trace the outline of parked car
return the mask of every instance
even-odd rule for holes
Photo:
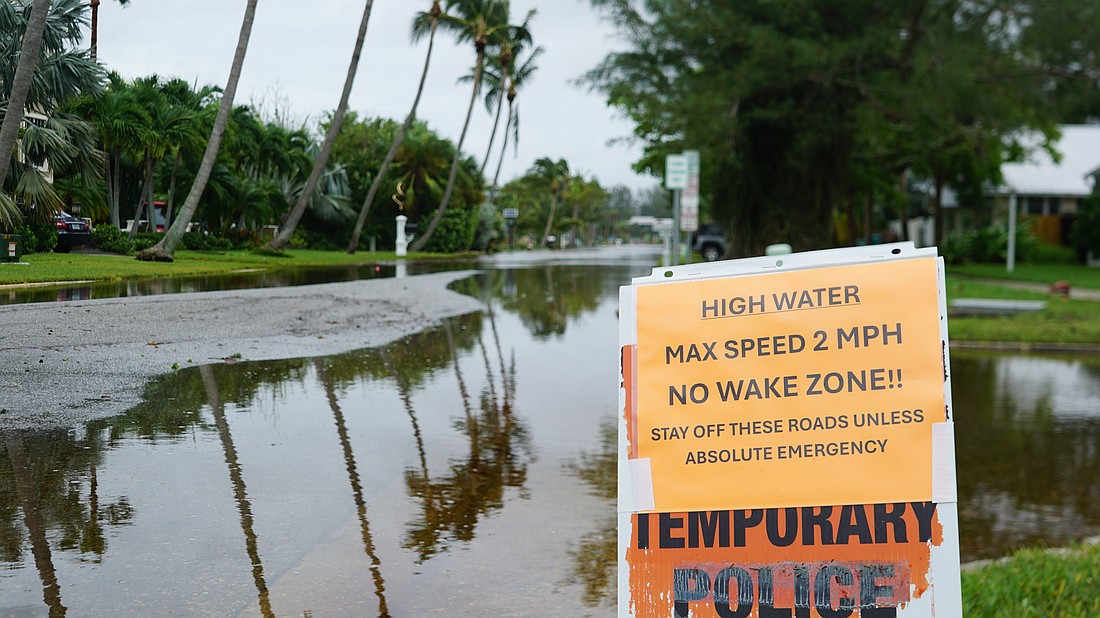
[[[91,231],[87,221],[64,212],[59,212],[55,217],[58,239],[55,251],[61,253],[67,253],[77,246],[91,244]]]
[[[716,223],[705,223],[700,225],[698,230],[692,235],[692,251],[700,254],[705,261],[716,261],[726,254],[728,247],[728,242],[720,225]]]

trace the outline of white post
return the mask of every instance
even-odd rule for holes
[[[396,218],[396,257],[405,257],[407,254],[407,249],[409,242],[405,230],[408,217],[404,215],[398,215]]]
[[[1016,233],[1017,213],[1018,209],[1017,202],[1017,195],[1014,193],[1010,195],[1009,202],[1008,229],[1006,267],[1006,271],[1010,273],[1014,272],[1016,248]]]

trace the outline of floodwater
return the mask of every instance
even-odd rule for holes
[[[484,310],[388,346],[325,358],[220,365],[183,370],[149,385],[144,403],[122,415],[70,431],[0,434],[0,616],[357,616],[610,615],[614,606],[618,286],[651,269],[650,256],[594,265],[504,264],[459,284],[460,290],[483,300]],[[1026,544],[1062,544],[1100,531],[1100,360],[958,353],[953,353],[962,551],[964,560],[1001,555]]]
[[[325,267],[282,268],[277,270],[249,269],[222,274],[169,278],[152,278],[72,283],[57,285],[7,286],[0,290],[0,305],[26,303],[87,300],[105,298],[131,297],[180,293],[292,286],[432,273],[471,268],[471,262],[418,261],[410,263],[375,263],[353,264]]]

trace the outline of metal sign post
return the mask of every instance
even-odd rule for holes
[[[681,191],[689,186],[689,158],[682,154],[666,154],[665,179],[666,189],[673,191],[673,219],[672,242],[670,261],[671,266],[679,264],[681,219]]]
[[[514,249],[515,222],[518,217],[518,209],[514,208],[506,208],[503,210],[503,214],[509,235],[509,249],[510,251]]]

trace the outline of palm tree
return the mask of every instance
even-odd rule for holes
[[[480,170],[482,177],[488,164],[499,123],[505,97],[508,92],[508,84],[515,67],[515,58],[531,40],[529,23],[537,11],[532,8],[521,25],[504,31],[499,44],[499,52],[492,62],[497,71],[485,71],[486,81],[490,85],[486,97],[486,106],[491,113],[495,110],[494,120],[487,149]],[[505,129],[506,133],[509,126],[506,122]]]
[[[154,231],[156,227],[153,184],[155,164],[164,158],[168,152],[178,148],[189,136],[194,117],[191,111],[174,104],[164,92],[166,84],[161,82],[157,75],[135,80],[134,89],[138,100],[146,112],[147,123],[140,132],[139,139],[142,149],[144,168],[142,191],[143,196],[139,196],[133,224],[130,228],[129,237],[133,238],[137,231],[143,207],[147,207],[149,231]]]
[[[174,252],[193,217],[215,163],[220,146],[221,139],[227,126],[248,45],[256,10],[257,0],[247,0],[245,12],[228,80],[219,105],[219,110],[212,129],[209,141],[197,174],[177,220],[170,226],[165,235],[156,245],[138,254],[137,258],[141,260],[172,261]]]
[[[422,250],[436,230],[448,206],[454,189],[461,157],[461,151],[468,129],[474,106],[479,94],[486,50],[489,45],[499,41],[502,31],[508,28],[508,6],[506,2],[494,0],[454,0],[448,4],[448,12],[440,16],[440,23],[446,30],[455,33],[460,42],[473,42],[476,54],[472,92],[464,124],[457,143],[446,188],[443,197],[435,214],[422,234],[409,249],[414,252]]]
[[[510,127],[518,147],[518,136],[519,118],[515,103],[518,88],[531,78],[538,68],[535,62],[544,50],[541,46],[535,48],[522,64],[518,68],[514,66],[519,55],[520,51],[514,52],[511,59],[513,67],[509,74],[507,92],[508,114],[505,126],[503,142],[497,167],[491,184],[487,201],[492,204],[497,189],[505,153],[507,149],[509,132]]]
[[[541,239],[540,246],[545,245],[552,229],[556,210],[561,196],[565,194],[571,179],[568,164],[563,158],[555,162],[548,158],[544,157],[535,161],[528,173],[535,176],[545,185],[549,192],[549,210],[545,227]]]
[[[0,224],[11,227],[23,217],[12,196],[17,192],[23,203],[36,206],[34,213],[44,221],[61,205],[52,184],[52,170],[80,175],[87,183],[92,176],[86,166],[97,164],[100,155],[93,140],[88,139],[92,132],[79,118],[55,111],[69,106],[79,95],[99,92],[102,87],[103,70],[80,50],[71,49],[79,40],[79,26],[84,18],[79,0],[58,0],[51,5],[47,2],[45,15],[39,13],[40,4],[0,2],[0,75],[11,76],[0,81],[0,100],[7,100],[7,107],[0,133]],[[27,113],[34,115],[32,121],[24,122]],[[12,160],[17,145],[19,156]],[[36,21],[44,20],[37,28]]]
[[[8,171],[9,164],[15,147],[24,110],[32,83],[36,66],[43,45],[43,36],[50,7],[50,0],[34,0],[25,28],[20,51],[18,64],[7,99],[7,109],[0,130],[0,197],[0,222],[6,220],[9,224],[19,217],[13,201],[3,195],[2,190]],[[18,22],[14,4],[5,2],[0,9],[0,25],[5,32],[15,33]],[[11,36],[10,46],[14,47],[15,36]]]
[[[412,39],[415,44],[427,33],[429,38],[427,51],[417,92],[409,113],[399,130],[376,175],[363,202],[347,250],[351,254],[356,252],[363,227],[378,190],[389,169],[415,118],[418,105],[422,95],[430,63],[437,28],[442,10],[439,0],[433,0],[431,9],[426,12],[419,12],[414,18],[412,29]]]
[[[97,128],[106,157],[105,174],[107,199],[110,222],[116,227],[120,227],[120,203],[122,158],[123,152],[133,150],[138,141],[138,129],[145,123],[144,112],[133,96],[133,92],[118,74],[110,73],[108,89],[97,96],[84,98],[76,106],[77,110]]]
[[[265,247],[269,249],[282,249],[288,244],[305,210],[308,206],[319,181],[325,170],[336,139],[340,132],[346,112],[348,100],[352,88],[368,26],[373,0],[366,0],[365,6],[340,100],[334,113],[324,142],[300,197],[276,236]]]

